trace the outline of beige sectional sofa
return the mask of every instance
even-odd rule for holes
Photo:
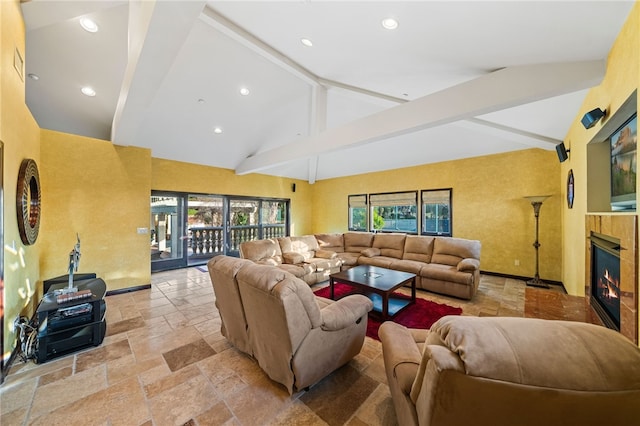
[[[270,378],[284,385],[290,393],[307,388],[349,361],[360,352],[364,341],[369,313],[373,306],[371,301],[363,295],[349,295],[337,301],[316,297],[307,283],[274,266],[257,264],[247,260],[224,256],[215,256],[207,264],[221,318],[221,332],[235,347],[253,357]]]
[[[409,329],[392,322],[384,322],[379,329],[387,378],[399,425],[450,426],[496,426],[625,425],[638,424],[638,402],[640,398],[640,349],[619,333],[597,325],[566,321],[556,321],[526,318],[447,316],[434,323],[430,330]]]
[[[287,271],[311,284],[327,280],[330,274],[359,265],[372,265],[416,274],[416,287],[423,289],[464,299],[471,299],[477,291],[480,277],[480,257],[481,245],[480,241],[455,238],[411,235],[395,233],[346,232],[348,233],[321,234],[243,242],[240,247],[240,256],[258,263],[276,266]]]

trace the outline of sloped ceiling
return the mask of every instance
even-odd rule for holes
[[[233,169],[240,174],[256,172],[314,181],[322,179],[537,147],[550,150],[563,139],[589,88],[598,85],[604,73],[606,57],[634,3],[630,1],[415,1],[411,2],[287,1],[76,1],[34,0],[21,4],[27,29],[26,74],[27,103],[40,127],[114,141],[118,144],[150,148],[155,157]],[[100,31],[89,33],[78,24],[82,17],[92,18]],[[380,22],[390,16],[400,23],[396,30],[385,30]],[[89,98],[79,91],[88,85],[97,93]],[[313,41],[312,48],[301,44],[302,37]],[[251,91],[246,97],[238,92],[243,86]]]

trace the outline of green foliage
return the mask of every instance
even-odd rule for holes
[[[375,230],[379,230],[383,228],[384,228],[385,222],[384,218],[378,213],[378,209],[374,209],[373,214],[373,226]]]

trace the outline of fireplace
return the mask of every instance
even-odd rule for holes
[[[594,309],[602,321],[607,327],[620,331],[620,303],[621,299],[620,274],[620,241],[613,237],[592,232],[591,237],[591,305]]]

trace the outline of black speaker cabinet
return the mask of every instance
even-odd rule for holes
[[[590,111],[584,115],[581,121],[586,130],[594,126],[596,122],[602,118],[605,114],[605,112],[599,108],[597,108],[591,111]]]
[[[565,142],[559,143],[561,144],[556,145],[556,149],[559,160],[561,163],[568,159],[568,154],[569,150],[566,150],[564,143]]]

